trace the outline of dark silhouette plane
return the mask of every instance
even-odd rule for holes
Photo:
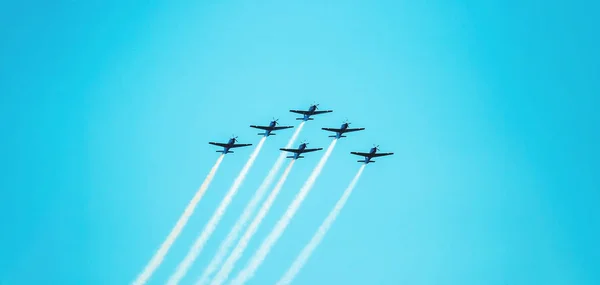
[[[322,130],[334,132],[337,134],[329,136],[330,137],[334,137],[337,139],[344,137],[347,137],[343,135],[344,133],[358,131],[364,130],[366,128],[348,128],[351,123],[346,120],[341,126],[339,129],[333,128],[322,128]]]
[[[377,157],[391,155],[393,155],[393,153],[377,153],[378,149],[379,151],[379,146],[373,146],[368,153],[358,152],[351,152],[351,154],[362,156],[364,157],[364,160],[359,160],[356,162],[363,162],[366,164],[371,163],[376,161],[370,159]]]
[[[209,142],[209,144],[218,146],[223,147],[223,150],[216,151],[216,152],[220,152],[224,154],[231,153],[233,153],[233,151],[230,151],[231,148],[244,147],[252,145],[253,144],[238,144],[234,143],[237,142],[237,136],[229,139],[228,143],[221,143],[213,142]]]
[[[322,148],[318,148],[308,149],[306,147],[308,143],[304,142],[299,145],[298,149],[294,149],[280,148],[280,150],[294,153],[294,155],[292,156],[287,156],[286,158],[298,159],[299,158],[303,158],[305,157],[300,155],[307,152],[319,151],[317,150],[322,150]]]
[[[285,129],[289,128],[293,128],[293,126],[277,126],[278,124],[278,119],[273,119],[268,126],[264,126],[250,125],[250,127],[258,129],[264,130],[264,133],[258,133],[258,135],[265,135],[263,136],[267,137],[270,135],[275,135],[275,133],[272,133],[273,131]]]
[[[296,118],[296,120],[302,120],[304,121],[313,120],[313,118],[310,118],[311,116],[325,113],[329,113],[333,111],[331,110],[326,110],[318,111],[317,109],[319,104],[312,104],[307,111],[297,110],[290,110],[290,112],[291,112],[304,115],[303,116],[303,118]]]

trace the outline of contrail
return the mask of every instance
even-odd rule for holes
[[[271,232],[263,242],[259,248],[252,257],[246,266],[231,283],[233,284],[242,284],[252,277],[257,269],[261,264],[268,254],[271,248],[277,241],[302,203],[304,199],[311,189],[336,145],[337,139],[334,139],[331,143],[323,156],[297,195],[284,214],[280,219]]]
[[[217,252],[203,273],[197,284],[202,285],[207,284],[212,274],[216,271],[223,261],[233,244],[240,234],[255,211],[258,204],[263,198],[266,192],[271,185],[275,177],[282,165],[286,157],[286,153],[282,152],[269,172],[245,208],[242,214],[228,234],[225,240],[221,243]],[[306,122],[302,121],[299,125],[288,142],[285,148],[290,148],[298,136]]]
[[[284,275],[277,283],[276,285],[285,285],[290,284],[310,257],[313,252],[319,244],[341,211],[352,192],[358,181],[366,165],[363,164],[351,182],[326,218],[310,241],[303,249],[291,266]]]
[[[139,274],[137,278],[132,284],[137,285],[145,284],[152,275],[153,273],[162,262],[167,253],[179,235],[194,211],[196,206],[203,196],[210,184],[224,157],[224,155],[220,155],[204,181],[187,206],[176,224],[142,272]]]
[[[178,266],[175,273],[170,278],[167,283],[171,285],[177,284],[185,275],[203,248],[203,247],[213,232],[240,186],[243,181],[261,149],[267,137],[263,137],[260,141],[244,166],[215,212],[204,228],[202,232],[191,247],[183,261]]]
[[[295,160],[292,160],[282,175],[278,182],[261,207],[258,213],[230,255],[227,259],[215,278],[211,283],[211,285],[220,284],[227,280],[229,273],[233,270],[235,263],[242,255],[250,240],[257,230],[260,224],[269,210],[287,178],[294,164]]]

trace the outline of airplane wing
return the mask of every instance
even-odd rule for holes
[[[304,115],[311,114],[307,111],[297,110],[290,110],[290,112],[296,113]]]
[[[319,110],[315,111],[314,110],[313,115],[316,115],[326,113],[332,112],[332,110],[324,110],[318,111]]]
[[[222,147],[226,147],[229,146],[225,143],[209,142],[209,144],[218,146]]]
[[[300,153],[302,152],[298,149],[292,149],[284,148],[280,148],[280,150],[288,152],[296,153]]]
[[[341,129],[331,128],[322,128],[322,130],[324,130],[338,133],[342,131]]]
[[[241,147],[250,146],[253,144],[234,144],[230,146],[230,148],[234,148]]]
[[[364,130],[366,128],[349,128],[344,131],[345,132],[351,132]]]
[[[280,130],[289,128],[293,128],[293,126],[277,126],[272,128],[274,129],[272,130]]]
[[[272,129],[270,127],[266,126],[260,126],[254,125],[250,125],[250,127],[264,130],[267,130]]]
[[[311,149],[305,149],[301,152],[303,153],[316,151],[321,150],[322,150],[322,148],[315,148]]]
[[[368,157],[372,155],[370,153],[356,152],[351,152],[351,154],[352,154],[360,156]]]
[[[391,155],[394,153],[376,153],[370,156],[374,157],[378,157],[383,156]]]

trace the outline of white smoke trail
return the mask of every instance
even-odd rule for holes
[[[220,155],[202,184],[185,209],[182,215],[176,223],[176,224],[142,272],[138,275],[137,279],[131,284],[136,285],[140,285],[145,284],[162,262],[167,253],[179,235],[194,211],[196,206],[201,199],[208,188],[222,161],[223,161],[224,155]]]
[[[267,137],[263,137],[258,144],[232,185],[209,221],[208,221],[199,237],[196,240],[188,252],[188,253],[184,259],[178,266],[175,273],[170,278],[166,284],[174,285],[177,284],[184,277],[188,270],[202,250],[205,244],[215,229],[231,201],[237,192],[252,165],[259,153]]]
[[[257,269],[262,263],[270,251],[271,247],[275,244],[300,206],[306,196],[312,188],[315,182],[336,145],[337,139],[334,139],[317,165],[284,214],[280,219],[271,232],[263,242],[259,248],[251,258],[246,266],[231,283],[234,284],[242,284],[252,277]]]
[[[261,207],[258,213],[242,237],[238,242],[236,246],[212,282],[211,285],[221,284],[227,280],[229,273],[233,270],[235,263],[242,255],[250,240],[257,230],[260,224],[268,212],[278,194],[286,180],[294,164],[295,160],[292,160],[282,175],[278,182]]]
[[[221,243],[217,252],[210,262],[197,283],[199,285],[207,284],[212,274],[216,271],[223,261],[233,244],[240,234],[255,211],[258,204],[263,198],[266,192],[271,185],[275,177],[282,165],[286,157],[286,153],[282,152],[278,158],[270,171],[259,187],[245,208],[242,214],[228,234],[225,240]],[[299,125],[285,147],[286,148],[290,148],[300,133],[306,121],[302,121]]]
[[[303,249],[291,266],[284,275],[277,283],[276,285],[285,285],[290,284],[308,260],[327,232],[341,211],[356,185],[366,165],[363,164],[351,182],[333,208],[310,241]]]

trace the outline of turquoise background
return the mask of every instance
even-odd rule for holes
[[[300,136],[314,147],[326,147],[330,140],[321,127],[338,127],[346,117],[357,127],[367,128],[341,139],[309,196],[250,284],[271,284],[278,280],[318,227],[360,166],[349,151],[367,151],[374,143],[396,155],[378,159],[368,166],[336,223],[298,277],[296,284],[600,284],[600,185],[598,176],[600,154],[598,2],[590,1],[388,1],[2,1],[0,9],[0,284],[126,284],[132,282],[169,232],[218,156],[208,141],[225,141],[234,133],[242,143],[257,143],[260,138],[249,124],[267,124],[273,116],[285,124],[297,124],[289,109],[304,109],[314,102],[334,111],[309,121]],[[245,147],[228,156],[186,228],[148,284],[163,284],[187,251],[253,150]],[[293,131],[284,129],[269,139],[231,206],[182,284],[192,284],[201,273]],[[282,192],[233,273],[237,272],[277,221],[320,157],[317,152],[297,162]]]

